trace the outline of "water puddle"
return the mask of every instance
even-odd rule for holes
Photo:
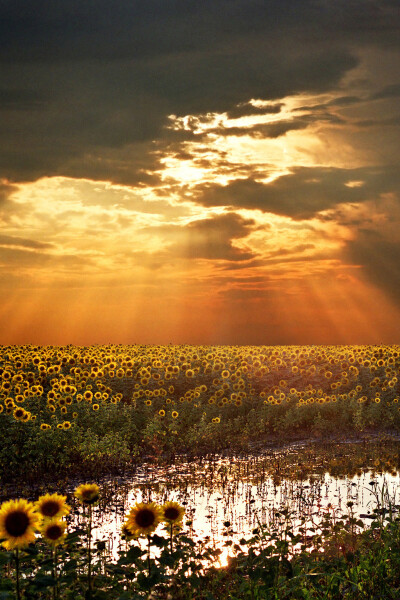
[[[192,462],[178,462],[167,467],[143,464],[134,477],[104,481],[102,485],[102,502],[94,509],[95,523],[94,535],[96,539],[106,539],[111,556],[117,557],[118,549],[126,543],[120,540],[120,528],[130,507],[137,502],[155,501],[161,504],[169,500],[177,501],[186,508],[184,528],[193,538],[204,542],[221,550],[220,565],[226,565],[229,547],[223,546],[228,539],[237,544],[243,539],[251,537],[253,530],[261,525],[275,526],[282,517],[282,510],[288,509],[294,529],[304,518],[310,528],[318,524],[327,511],[338,519],[350,510],[367,524],[371,521],[373,509],[390,501],[392,506],[397,505],[400,476],[391,464],[388,472],[378,471],[376,466],[360,468],[356,465],[348,474],[333,474],[324,470],[324,462],[319,454],[319,462],[314,462],[314,472],[304,471],[306,448],[290,448],[281,453],[266,456],[252,456],[237,458],[222,458],[210,461]],[[72,517],[76,524],[82,522],[82,516],[74,509]],[[286,465],[293,465],[289,472]]]

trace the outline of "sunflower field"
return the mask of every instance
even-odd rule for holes
[[[153,459],[169,458],[176,453],[203,455],[230,449],[244,450],[255,444],[282,440],[360,435],[384,431],[394,433],[400,432],[400,346],[118,346],[28,346],[1,346],[0,352],[0,478],[5,483],[22,476],[28,483],[47,476],[84,474],[92,477],[128,469],[144,456]]]
[[[4,499],[0,507],[0,600],[29,599],[207,600],[282,598],[324,599],[400,598],[400,531],[399,506],[372,480],[378,508],[370,512],[368,525],[357,516],[352,502],[347,503],[345,511],[320,506],[318,520],[311,523],[286,509],[276,511],[269,525],[260,523],[247,538],[235,539],[230,521],[224,522],[223,548],[195,536],[189,514],[180,503],[167,498],[159,503],[152,498],[150,482],[148,499],[137,500],[126,513],[113,556],[105,540],[92,536],[105,491],[98,484],[103,475],[125,475],[142,463],[173,463],[177,456],[194,458],[235,451],[244,453],[293,440],[314,441],[293,453],[267,459],[259,476],[270,477],[276,487],[286,472],[304,481],[320,472],[384,473],[397,478],[399,464],[398,435],[400,431],[400,346],[140,346],[42,347],[30,345],[0,347],[0,475]],[[370,445],[356,443],[357,449],[342,450],[341,440],[370,440]],[[217,565],[222,550],[228,551],[228,564]],[[78,479],[85,480],[71,493],[71,483]],[[229,468],[243,468],[235,461]]]

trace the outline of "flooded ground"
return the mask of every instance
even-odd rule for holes
[[[400,479],[397,462],[396,444],[379,441],[374,444],[334,444],[323,447],[306,444],[295,444],[284,449],[271,451],[252,456],[222,457],[194,462],[187,462],[181,457],[169,465],[142,464],[133,477],[105,480],[102,484],[102,500],[95,510],[95,538],[106,540],[110,553],[115,557],[121,544],[120,528],[130,507],[137,502],[176,500],[186,507],[184,528],[192,537],[221,549],[220,565],[226,564],[229,548],[223,545],[229,539],[234,545],[251,536],[254,529],[261,525],[276,526],[282,518],[282,511],[287,509],[294,530],[303,518],[309,528],[317,526],[326,511],[338,519],[350,510],[367,524],[371,521],[373,509],[390,505],[397,510]],[[79,522],[82,518],[73,510],[73,519]]]

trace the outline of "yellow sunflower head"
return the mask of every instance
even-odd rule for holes
[[[82,484],[77,487],[74,493],[75,497],[79,499],[82,503],[87,504],[94,504],[99,498],[99,491],[100,493],[99,486],[93,483],[91,484]]]
[[[126,523],[133,536],[148,535],[155,531],[155,530],[162,519],[162,508],[154,502],[149,503],[136,503],[130,510]]]
[[[121,535],[124,540],[129,541],[136,538],[137,536],[131,531],[127,522],[125,522],[121,527]]]
[[[13,415],[16,420],[20,421],[24,420],[25,414],[26,416],[26,412],[24,408],[19,406],[20,407],[15,408],[13,412]]]
[[[24,499],[17,499],[8,501],[3,503],[0,508],[0,538],[4,540],[2,544],[7,550],[22,548],[27,546],[31,543],[35,541],[35,529],[37,529],[37,524],[39,520],[39,516],[35,512],[35,508],[34,504],[29,502]]]
[[[65,521],[55,518],[45,520],[40,528],[42,535],[48,544],[54,547],[60,544],[65,540],[66,534],[66,529],[67,525]]]
[[[170,501],[165,503],[162,507],[163,514],[162,515],[162,520],[170,524],[181,524],[182,520],[185,513],[185,509],[177,502]]]
[[[48,494],[41,496],[35,504],[36,512],[40,514],[44,518],[48,519],[59,518],[70,513],[70,507],[66,503],[66,497],[55,493],[53,494]]]

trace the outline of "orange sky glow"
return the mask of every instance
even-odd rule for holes
[[[48,130],[35,107],[6,107],[10,136],[2,144],[10,149],[0,173],[0,344],[132,344],[391,344],[400,342],[400,238],[398,102],[400,91],[395,68],[399,57],[398,48],[379,41],[369,47],[363,40],[354,45],[340,73],[332,68],[332,81],[318,83],[275,83],[277,91],[255,96],[251,81],[240,102],[232,90],[232,103],[221,94],[220,106],[210,100],[210,110],[181,101],[174,113],[173,97],[161,107],[162,93],[152,96],[145,84],[133,126],[128,109],[113,113],[104,91],[93,87],[94,103],[78,128],[64,105],[62,123],[55,96],[48,110]],[[151,129],[144,116],[147,102],[160,117],[159,131],[128,136],[140,120]],[[81,111],[86,100],[83,76],[76,65],[67,90],[78,104],[82,93]],[[82,140],[73,145],[92,117],[97,120],[95,93],[104,100],[104,115],[96,132],[82,133]],[[37,81],[45,86],[50,67],[37,67]],[[24,134],[33,151],[28,160],[19,141]],[[43,148],[35,139],[36,127],[43,132]]]

